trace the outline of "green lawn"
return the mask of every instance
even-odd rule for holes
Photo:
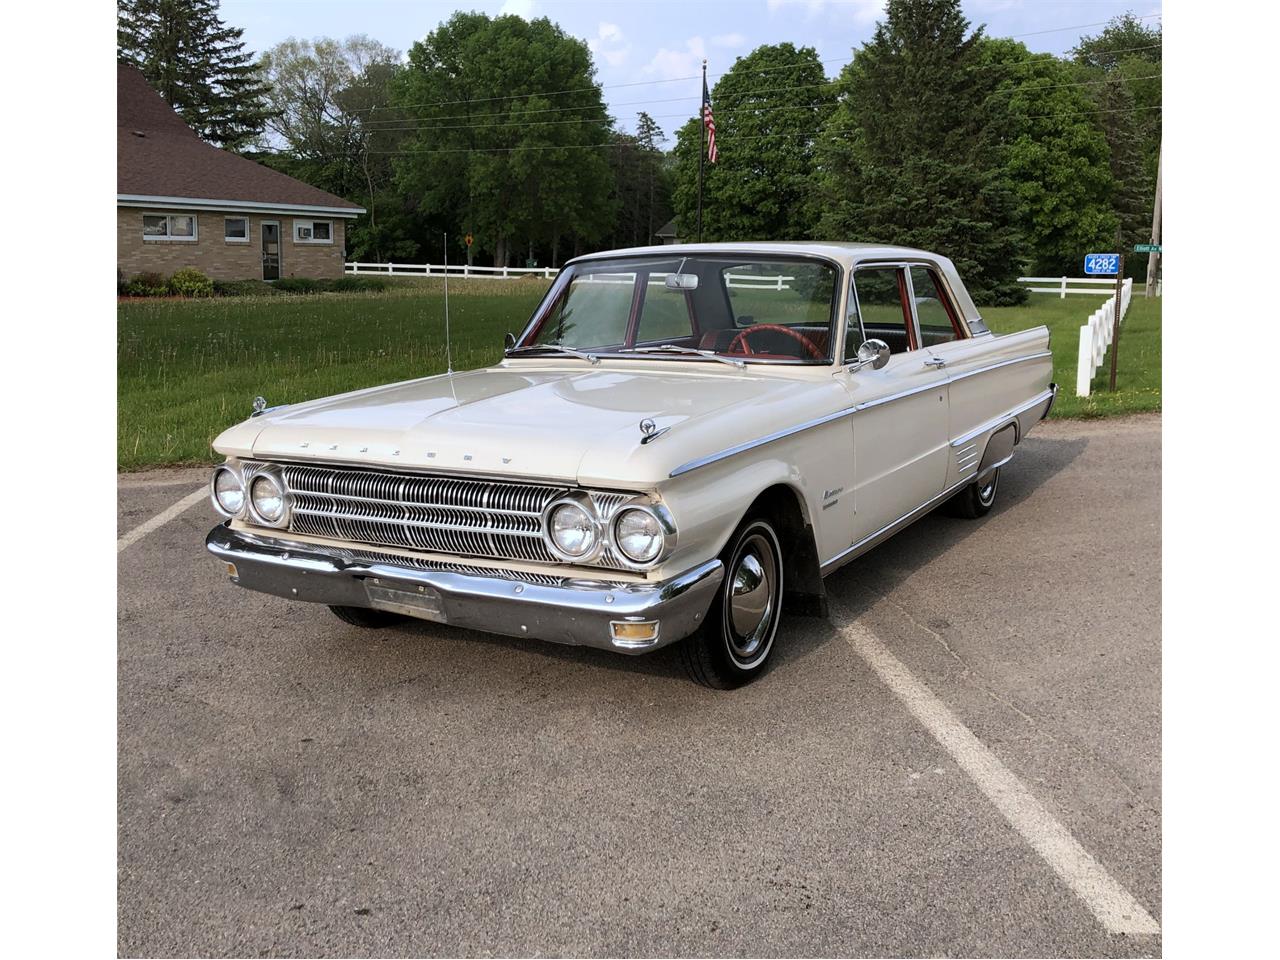
[[[126,301],[117,305],[118,457],[120,469],[215,461],[209,442],[226,427],[247,417],[253,396],[264,395],[271,404],[290,403],[364,387],[442,372],[445,368],[442,286],[440,280],[406,279],[385,293],[235,298],[194,301]],[[1064,300],[1038,294],[1023,308],[988,308],[982,312],[993,330],[1004,333],[1045,322],[1053,333],[1055,378],[1062,387],[1054,416],[1098,416],[1160,408],[1160,302],[1135,297],[1121,337],[1119,392],[1105,393],[1105,368],[1099,371],[1093,398],[1081,401],[1074,396],[1077,329],[1102,299],[1078,296]],[[498,361],[504,333],[520,331],[548,285],[542,278],[509,281],[461,280],[450,283],[454,368],[469,369]]]
[[[1161,298],[1145,299],[1136,288],[1120,333],[1116,393],[1108,393],[1110,351],[1093,379],[1090,398],[1078,398],[1075,392],[1079,328],[1104,301],[1100,296],[1074,295],[1064,299],[1048,294],[1033,294],[1026,305],[1010,308],[987,307],[980,310],[989,327],[997,333],[1007,333],[1042,324],[1050,329],[1055,381],[1060,389],[1053,411],[1054,418],[1088,418],[1157,410],[1161,409]]]

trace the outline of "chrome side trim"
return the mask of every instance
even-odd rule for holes
[[[824,577],[870,550],[899,530],[923,516],[944,500],[961,488],[972,482],[971,475],[966,477],[914,510],[893,521],[862,540],[857,542],[831,559],[822,563],[820,573]]]
[[[924,392],[941,388],[952,382],[1010,365],[1053,356],[1048,351],[1001,361],[991,365],[910,389],[853,405],[835,412],[759,438],[730,447],[710,455],[692,460],[678,466],[670,472],[669,478],[674,478],[750,450],[857,413],[861,411],[886,404]],[[1027,405],[1027,409],[1044,399],[1043,393]],[[981,432],[979,428],[969,439]]]
[[[946,387],[948,381],[944,378],[911,389],[860,403],[851,408],[851,413],[857,412],[879,406],[922,393]]]
[[[1051,403],[1055,392],[1051,388],[1037,395],[1030,400],[984,423],[951,441],[950,445],[954,448],[962,447],[988,431],[992,431],[1005,424],[1012,419],[1016,422],[1016,418],[1049,399]]]
[[[1003,367],[1029,361],[1053,357],[1049,350],[1039,353],[1013,358],[995,363],[978,369],[949,376],[949,380],[953,382],[982,374]]]
[[[850,407],[835,412],[765,436],[758,439],[742,443],[708,456],[689,461],[677,467],[670,472],[669,477],[673,478],[758,447],[851,415],[858,408]]]

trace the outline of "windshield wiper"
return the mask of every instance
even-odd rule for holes
[[[742,370],[746,366],[745,361],[737,360],[717,354],[713,351],[680,346],[675,344],[663,344],[654,346],[638,347],[622,352],[650,354],[657,353],[672,353],[681,355],[698,356],[734,366]]]
[[[504,352],[506,356],[535,352],[544,354],[565,355],[587,360],[592,364],[599,364],[600,358],[596,355],[556,344],[532,344],[512,348]]]

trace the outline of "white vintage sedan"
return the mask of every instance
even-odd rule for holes
[[[434,376],[263,411],[219,435],[214,448],[228,459],[211,476],[212,503],[227,518],[206,539],[234,583],[287,598],[324,604],[346,623],[374,628],[407,616],[514,636],[638,653],[680,642],[682,658],[696,681],[725,689],[760,676],[776,647],[783,612],[825,615],[824,577],[941,504],[968,518],[986,514],[997,496],[1001,468],[1054,401],[1048,331],[1042,327],[996,337],[986,327],[950,260],[937,254],[900,247],[808,242],[675,245],[580,256],[564,267],[519,338],[509,337],[503,362],[491,368]]]

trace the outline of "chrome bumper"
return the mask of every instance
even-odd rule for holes
[[[229,522],[216,526],[205,540],[210,554],[235,567],[230,579],[246,588],[294,600],[386,610],[475,630],[632,653],[648,652],[686,637],[699,626],[725,573],[720,560],[711,560],[664,582],[623,584],[568,579],[556,586],[472,573],[422,569],[360,559],[315,545],[261,536],[230,528]],[[656,637],[644,640],[614,639],[614,624],[657,622]]]

